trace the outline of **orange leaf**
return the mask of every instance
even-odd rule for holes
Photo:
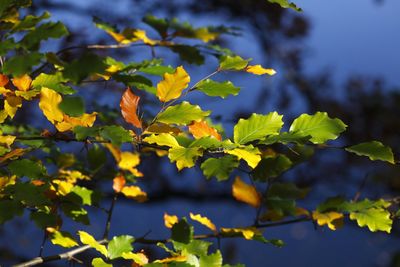
[[[121,192],[128,198],[134,199],[135,200],[139,202],[143,202],[147,200],[147,193],[141,190],[140,187],[136,186],[126,186],[122,188]]]
[[[126,181],[124,177],[125,176],[120,175],[116,177],[113,180],[113,187],[114,191],[118,193],[121,192],[126,183]]]
[[[216,129],[209,126],[206,121],[201,121],[197,122],[195,121],[190,125],[189,126],[189,132],[197,139],[204,137],[210,136],[214,137],[218,140],[220,141],[222,140],[221,136],[217,131]]]
[[[235,199],[239,201],[241,201],[250,205],[256,208],[260,206],[261,202],[261,198],[255,187],[247,184],[242,181],[239,176],[237,176],[232,186],[232,193]]]
[[[12,81],[13,85],[19,89],[17,90],[23,91],[27,91],[30,89],[32,81],[31,77],[28,75],[26,74],[21,76],[13,78]]]
[[[126,122],[133,124],[136,127],[141,129],[142,128],[142,124],[140,120],[137,115],[137,110],[140,97],[133,94],[129,87],[127,88],[122,96],[120,103],[120,106],[122,115]]]
[[[8,77],[6,75],[0,74],[0,87],[3,87],[7,85],[9,81]]]

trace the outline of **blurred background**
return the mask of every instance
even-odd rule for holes
[[[296,4],[304,10],[301,14],[260,0],[189,0],[151,1],[129,0],[108,1],[104,0],[35,0],[30,12],[39,13],[45,10],[51,11],[53,20],[62,20],[68,27],[72,34],[60,43],[49,42],[45,48],[55,50],[74,45],[114,43],[111,38],[93,25],[92,17],[96,16],[121,27],[132,26],[152,31],[140,21],[147,14],[188,21],[196,27],[214,25],[236,26],[241,28],[241,36],[222,37],[218,43],[231,49],[244,58],[253,58],[255,63],[276,69],[278,73],[272,77],[256,77],[248,75],[228,74],[221,76],[242,88],[240,95],[223,100],[214,99],[195,93],[189,97],[191,101],[213,111],[213,118],[225,126],[229,136],[237,119],[254,113],[267,113],[275,110],[284,115],[286,125],[302,113],[325,111],[332,117],[338,117],[350,126],[340,141],[344,144],[354,144],[369,140],[379,140],[392,147],[395,152],[400,151],[400,18],[398,14],[400,2],[396,0],[337,0],[333,1],[297,0]],[[221,240],[221,250],[227,263],[242,263],[251,266],[400,266],[400,229],[398,223],[394,225],[391,236],[385,233],[372,233],[349,222],[343,228],[333,232],[326,228],[316,228],[309,221],[265,230],[266,239],[282,239],[286,244],[282,249],[255,241]],[[140,182],[151,197],[146,204],[137,204],[133,201],[120,199],[113,215],[111,235],[128,234],[139,237],[149,232],[147,238],[168,238],[169,232],[163,225],[163,212],[187,217],[190,212],[206,215],[219,226],[249,225],[255,216],[253,209],[234,201],[230,195],[231,181],[220,183],[205,180],[199,167],[178,173],[175,166],[166,159],[146,158],[140,169],[146,177]],[[400,171],[398,167],[357,157],[338,151],[318,151],[309,161],[284,174],[281,180],[294,181],[297,185],[313,187],[312,191],[302,205],[310,209],[326,198],[341,194],[352,198],[365,180],[361,197],[378,198],[400,195]],[[5,266],[37,256],[43,233],[28,222],[30,217],[26,214],[0,227],[0,262]],[[90,107],[90,101],[113,108],[118,107],[123,88],[119,84],[105,83],[91,86],[82,93]],[[149,51],[128,48],[110,52],[116,59],[126,62],[137,61],[152,57]],[[219,63],[213,58],[207,58],[204,66],[184,64],[194,82],[213,71]],[[92,234],[103,232],[106,215],[98,210],[89,210],[92,225],[84,228]],[[156,56],[166,57],[166,63],[175,66],[182,64],[178,58],[160,49]],[[62,251],[47,244],[44,251],[47,256]],[[65,221],[65,229],[82,229],[80,225]],[[67,266],[69,262],[55,262],[48,266]],[[18,116],[22,123],[27,117],[21,110]],[[155,255],[160,252],[147,247],[142,247]],[[105,183],[103,187],[111,192],[111,183]],[[153,101],[144,97],[143,103]]]

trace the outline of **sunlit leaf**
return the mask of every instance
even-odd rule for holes
[[[242,58],[239,56],[225,56],[220,59],[220,64],[219,69],[222,70],[237,70],[235,71],[243,70],[247,66],[250,59],[246,60]]]
[[[182,92],[188,85],[190,81],[190,77],[182,66],[179,66],[173,74],[165,73],[162,81],[158,83],[157,88],[157,96],[161,102],[166,102],[180,97]]]
[[[164,223],[167,228],[172,228],[173,225],[179,221],[178,217],[175,215],[170,215],[166,213],[164,213]]]
[[[179,143],[177,141],[174,136],[168,133],[162,133],[157,135],[153,134],[143,139],[144,142],[151,144],[155,144],[161,146],[176,147],[180,147]]]
[[[110,125],[112,126],[107,126],[103,127],[100,131],[100,135],[105,139],[111,141],[112,144],[119,146],[123,143],[128,142],[132,142],[133,139],[129,131],[125,130],[123,127],[115,125]]]
[[[204,93],[209,96],[218,96],[222,98],[226,98],[227,96],[232,95],[236,96],[239,92],[241,88],[234,86],[232,82],[228,81],[222,82],[217,82],[210,79],[205,79],[207,80],[202,81],[196,86],[196,90],[198,90]]]
[[[58,105],[61,103],[62,99],[61,95],[54,91],[48,88],[43,87],[41,91],[41,96],[39,104],[39,106],[43,113],[46,117],[51,123],[55,124],[55,122],[60,122],[62,121],[64,117],[62,112],[59,108]]]
[[[122,115],[126,122],[130,123],[136,127],[141,129],[142,128],[142,124],[137,114],[138,105],[140,98],[141,97],[134,95],[130,89],[131,88],[127,88],[122,96],[120,103],[120,107]]]
[[[283,8],[290,8],[299,12],[303,10],[302,9],[298,7],[294,3],[287,0],[267,0],[271,3],[275,3],[279,5]]]
[[[124,186],[121,191],[121,193],[127,197],[135,200],[139,202],[143,202],[147,200],[147,193],[141,190],[141,188],[137,186]]]
[[[40,89],[43,87],[51,89],[59,93],[64,94],[71,94],[75,93],[75,90],[74,90],[70,87],[63,84],[66,80],[59,71],[54,74],[48,74],[42,73],[37,76],[32,82],[32,87],[36,89]]]
[[[348,151],[356,154],[360,156],[366,156],[371,160],[379,160],[386,161],[390,163],[394,164],[394,156],[391,148],[387,146],[384,146],[381,142],[375,141],[370,141],[372,142],[368,142],[362,143],[352,146],[345,148]]]
[[[246,72],[251,73],[257,75],[262,75],[267,74],[271,76],[275,74],[276,74],[276,72],[275,70],[270,68],[268,69],[263,68],[261,65],[253,65],[251,66],[247,66],[245,70]]]
[[[197,105],[192,105],[188,102],[184,101],[177,105],[171,106],[161,113],[159,115],[156,121],[168,124],[187,125],[194,121],[199,121],[210,114],[210,111],[204,111]]]
[[[104,245],[100,244],[95,238],[86,232],[82,231],[78,231],[78,234],[80,238],[81,243],[87,245],[88,245],[96,250],[102,254],[107,257],[108,256],[107,249]]]
[[[191,219],[196,221],[205,226],[211,230],[215,232],[217,231],[216,226],[211,221],[211,220],[206,217],[199,215],[201,214],[196,214],[190,213],[190,217]]]
[[[133,250],[132,243],[135,239],[131,236],[127,235],[123,235],[121,236],[117,236],[113,237],[111,241],[108,244],[108,248],[107,246],[108,252],[108,256],[111,260],[122,256],[123,253],[127,253],[132,251]]]
[[[256,236],[262,235],[261,231],[258,229],[254,227],[248,227],[246,228],[221,228],[221,234],[224,236],[238,236],[236,235],[243,236],[245,239],[250,240],[251,240]]]
[[[140,253],[127,252],[123,252],[125,253],[122,253],[121,257],[128,260],[132,260],[137,264],[140,266],[147,264],[149,261],[148,257],[143,253],[139,252]]]
[[[229,155],[219,158],[210,158],[205,161],[201,164],[201,169],[203,170],[203,174],[208,178],[210,178],[214,176],[219,180],[217,181],[222,181],[228,179],[230,174],[235,168],[239,166],[239,161],[234,157]]]
[[[335,230],[343,226],[343,215],[344,214],[333,211],[324,213],[317,212],[319,211],[314,211],[312,214],[313,220],[314,220],[321,226],[327,225],[331,230]]]
[[[26,74],[24,74],[24,75],[16,77],[15,76],[12,80],[13,85],[19,90],[23,91],[27,91],[29,90],[31,86],[32,80],[30,76]]]
[[[261,196],[253,185],[250,185],[243,182],[239,176],[237,176],[232,186],[232,194],[237,200],[248,204],[256,208],[260,206],[261,202]]]
[[[358,225],[361,227],[367,226],[371,232],[384,231],[390,234],[393,222],[389,211],[384,209],[376,208],[369,208],[367,209],[363,209],[356,212],[351,212],[349,216],[351,220],[356,220]]]
[[[255,168],[261,160],[260,151],[256,148],[250,145],[249,146],[237,148],[230,150],[225,150],[225,153],[232,155],[234,155],[240,159],[241,159],[247,162],[247,163],[251,168]]]
[[[169,149],[169,153],[168,156],[171,162],[176,162],[176,167],[177,165],[178,170],[182,170],[184,168],[190,168],[194,166],[196,161],[197,157],[202,155],[202,152],[197,148],[176,147],[174,147]]]
[[[216,138],[216,139],[221,141],[222,137],[221,136],[217,131],[216,129],[209,126],[206,121],[202,121],[196,122],[196,121],[191,124],[190,124],[188,128],[190,133],[197,139],[204,137],[210,136]]]
[[[114,191],[118,193],[121,192],[126,183],[126,181],[124,177],[125,176],[120,175],[116,177],[113,180],[113,187]]]
[[[93,267],[112,267],[112,264],[109,264],[105,262],[102,258],[93,258],[91,263]]]
[[[50,232],[50,240],[52,244],[61,246],[67,248],[69,248],[77,246],[78,244],[70,233],[62,231],[58,231],[54,229],[53,228]]]

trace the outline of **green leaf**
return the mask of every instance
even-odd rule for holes
[[[273,197],[268,197],[266,200],[266,204],[268,208],[269,211],[273,211],[272,210],[282,216],[290,216],[295,215],[296,208],[296,204],[295,200],[291,199],[272,196]]]
[[[127,252],[131,252],[133,249],[132,245],[131,245],[134,240],[135,239],[131,236],[127,235],[124,235],[120,236],[113,237],[113,239],[109,242],[108,247],[108,256],[111,260],[122,256],[123,253]]]
[[[84,101],[81,97],[75,96],[72,96],[68,97],[64,97],[58,107],[66,114],[73,117],[78,117],[84,114],[85,112],[85,105]]]
[[[205,58],[204,57],[196,47],[187,45],[173,45],[172,47],[171,45],[171,50],[176,53],[179,54],[180,59],[187,62],[191,64],[201,65],[205,63],[204,62]]]
[[[186,244],[190,243],[193,239],[193,235],[194,231],[192,226],[188,224],[186,219],[184,218],[178,222],[174,224],[171,230],[171,239],[178,242]]]
[[[67,195],[72,194],[76,196],[80,199],[79,203],[85,205],[92,205],[93,191],[84,187],[78,186],[74,186],[71,190],[71,192]]]
[[[24,208],[18,201],[12,200],[0,200],[0,224],[2,224],[9,220],[13,219],[15,216],[19,216],[23,214]]]
[[[310,190],[307,188],[301,188],[297,187],[294,183],[284,182],[286,183],[280,182],[274,182],[276,183],[272,183],[268,191],[268,197],[277,197],[289,199],[302,199],[306,197],[306,196]]]
[[[15,76],[18,76],[32,72],[31,71],[32,67],[39,64],[43,56],[43,55],[37,52],[33,52],[33,53],[17,55],[10,58],[4,63],[3,68],[3,73],[6,74],[11,74]]]
[[[46,174],[46,170],[45,168],[41,163],[26,159],[22,159],[20,160],[16,160],[12,162],[8,165],[8,168],[12,174],[14,174],[19,177],[27,176],[28,177],[32,179],[37,179],[44,178],[42,177]]]
[[[371,209],[366,209],[355,212],[350,213],[350,220],[356,220],[358,225],[361,227],[367,226],[371,232],[379,231],[385,231],[390,234],[392,226],[392,220],[390,217],[390,213],[388,210],[373,208],[369,208]]]
[[[105,70],[108,66],[103,60],[103,59],[98,56],[94,54],[84,54],[84,55],[78,59],[73,61],[65,66],[63,73],[64,78],[65,78],[76,84],[79,84],[83,80],[89,76],[93,74],[99,73],[100,74],[104,74]]]
[[[70,87],[63,84],[66,80],[65,80],[60,72],[57,72],[53,74],[48,74],[42,73],[37,76],[32,82],[32,87],[35,89],[40,89],[43,87],[51,89],[59,93],[64,94],[74,94],[76,91]]]
[[[69,217],[73,220],[77,222],[80,222],[86,225],[89,225],[90,221],[89,222],[88,212],[79,205],[72,203],[62,203],[61,205],[61,209],[64,213],[65,215]]]
[[[168,124],[187,125],[194,121],[198,121],[209,115],[212,111],[204,111],[197,105],[192,105],[188,102],[184,101],[177,105],[171,106],[161,113],[159,115],[156,121]]]
[[[48,227],[52,227],[56,226],[59,219],[58,215],[53,213],[48,213],[41,211],[35,211],[37,212],[32,212],[30,215],[30,219],[35,222],[38,227],[42,229],[46,229]]]
[[[208,178],[215,177],[219,180],[217,181],[222,181],[228,179],[230,174],[235,168],[239,166],[239,161],[233,156],[228,155],[220,158],[210,158],[205,161],[201,164],[201,169],[203,170],[203,174]]]
[[[239,92],[240,88],[233,85],[232,82],[228,81],[222,82],[217,82],[210,79],[206,79],[198,84],[196,88],[198,90],[204,93],[209,96],[218,96],[222,98],[224,98],[228,96],[228,95],[232,95],[236,96]]]
[[[310,141],[316,144],[320,144],[324,143],[329,140],[334,140],[346,129],[347,125],[343,123],[339,118],[331,119],[326,112],[318,112],[313,115],[303,114],[296,119],[295,119],[290,128],[289,132],[297,132],[297,134],[305,136],[311,136]]]
[[[118,74],[114,74],[113,77],[115,80],[121,82],[130,87],[135,87],[141,90],[143,90],[150,93],[155,95],[156,93],[156,88],[152,86],[152,81],[143,76],[139,75],[130,75]]]
[[[12,32],[15,32],[23,30],[27,30],[32,28],[35,26],[41,21],[50,17],[50,13],[46,12],[39,16],[28,15],[26,16],[20,21],[16,24],[14,26],[12,29]]]
[[[239,56],[222,56],[220,60],[220,64],[219,69],[222,70],[234,70],[239,71],[244,69],[248,64],[248,63],[251,59],[244,60],[246,59],[244,59]]]
[[[129,142],[133,142],[133,138],[130,133],[130,132],[126,130],[123,127],[119,126],[114,125],[110,126],[107,126],[103,127],[100,131],[100,136],[107,140],[111,141],[112,144],[119,146],[123,143]]]
[[[175,68],[174,68],[170,66],[154,65],[156,66],[149,66],[143,67],[138,70],[139,71],[143,73],[151,75],[162,76],[166,73],[167,73],[171,74],[175,72]]]
[[[168,26],[169,26],[167,21],[165,19],[161,19],[156,17],[152,15],[146,15],[143,19],[142,21],[147,24],[153,28],[157,31],[161,38],[165,38],[167,35]]]
[[[220,251],[218,249],[215,253],[208,255],[204,255],[200,257],[200,266],[215,267],[221,267],[223,262],[222,256]]]
[[[301,12],[302,10],[301,8],[297,7],[297,5],[292,2],[290,2],[287,0],[267,0],[271,3],[275,3],[279,5],[283,8],[290,8],[296,11]]]
[[[202,155],[202,153],[199,148],[174,147],[170,148],[168,152],[168,156],[171,162],[176,162],[176,167],[177,165],[178,170],[182,170],[184,168],[190,168],[194,166],[196,161],[197,157]]]
[[[70,233],[62,231],[55,231],[50,234],[50,240],[52,244],[61,246],[65,248],[69,248],[77,246],[78,244]]]
[[[45,192],[46,188],[43,186],[39,187],[34,185],[30,183],[24,183],[20,182],[13,185],[9,185],[6,189],[6,192],[11,195],[13,195],[13,199],[17,201],[19,201],[28,206],[41,206],[48,205],[50,204],[50,200],[45,196]]]
[[[304,136],[303,133],[299,132],[282,132],[277,135],[273,135],[269,136],[264,140],[258,143],[268,145],[276,143],[289,144],[287,143],[305,144],[310,140],[311,136]]]
[[[103,245],[98,242],[95,238],[86,232],[82,231],[78,231],[78,234],[80,238],[81,243],[85,245],[89,245],[91,247],[95,249],[103,255],[107,257],[108,253],[107,252],[107,248]]]
[[[93,267],[112,267],[112,264],[109,264],[105,262],[102,258],[93,258],[93,259],[91,263]]]
[[[366,156],[371,160],[379,160],[386,161],[390,163],[395,164],[394,160],[394,156],[392,151],[390,147],[386,146],[385,146],[380,142],[376,141],[373,141],[369,142],[362,143],[349,147],[346,148],[346,151],[354,153],[360,156]]]
[[[41,41],[46,40],[50,38],[59,38],[63,36],[68,34],[68,31],[64,25],[60,22],[55,23],[53,22],[50,22],[43,24],[31,31],[27,34],[24,37],[21,41],[21,44],[29,50],[38,50]]]
[[[189,147],[199,147],[205,149],[216,149],[221,147],[225,144],[213,137],[209,136],[205,136],[195,140],[194,141],[190,143]]]
[[[266,182],[269,178],[274,178],[279,176],[284,172],[291,168],[292,164],[292,162],[289,158],[284,155],[278,155],[275,157],[267,157],[262,159],[261,161],[253,171],[252,173],[255,180]]]
[[[105,150],[103,148],[96,144],[95,144],[88,150],[87,157],[90,169],[94,171],[96,171],[100,169],[106,163],[107,159]]]
[[[17,45],[14,40],[15,39],[5,39],[7,40],[0,41],[0,56],[5,56],[10,50],[15,49],[15,48]]]
[[[95,137],[99,135],[99,130],[101,130],[97,127],[91,127],[78,126],[74,127],[73,131],[75,134],[76,139],[81,141],[86,139],[89,137]]]
[[[234,127],[234,142],[240,144],[245,144],[257,140],[264,139],[268,135],[278,134],[283,125],[282,116],[276,112],[272,112],[266,115],[253,114],[253,113],[249,119],[240,119],[238,123]]]

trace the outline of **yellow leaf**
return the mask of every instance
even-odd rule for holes
[[[195,38],[202,40],[204,42],[208,42],[216,39],[219,35],[219,33],[215,32],[210,32],[208,28],[204,27],[203,27],[195,30],[194,35],[195,33]]]
[[[249,227],[245,228],[220,228],[222,234],[231,235],[241,234],[245,239],[249,240],[253,239],[253,237],[260,235],[262,235],[261,231],[258,229],[254,227]]]
[[[125,176],[120,175],[116,177],[113,180],[113,187],[114,191],[118,193],[121,192],[126,183],[126,181],[124,177]]]
[[[87,233],[83,231],[78,231],[78,234],[80,238],[81,243],[88,245],[93,248],[100,252],[102,254],[107,257],[107,250],[105,246],[96,241],[94,237]]]
[[[323,213],[317,212],[319,211],[314,211],[312,214],[313,219],[321,226],[326,225],[332,230],[335,230],[343,226],[343,217],[344,217],[342,213],[334,212],[334,211]]]
[[[22,99],[19,97],[12,95],[11,96],[7,96],[4,102],[4,108],[7,114],[12,118],[14,117],[18,108],[22,107]]]
[[[78,179],[79,180],[90,180],[90,177],[81,173],[80,171],[74,170],[66,170],[60,169],[58,178],[67,180],[68,182],[72,183],[76,183]]]
[[[9,159],[15,159],[25,154],[26,150],[21,148],[17,148],[9,152],[1,157],[0,158],[0,163],[2,163]]]
[[[62,112],[58,107],[59,103],[61,103],[62,99],[61,95],[56,92],[55,91],[48,88],[42,87],[41,91],[41,95],[39,103],[39,106],[45,116],[51,123],[55,124],[55,122],[59,122],[63,121],[64,116]]]
[[[7,112],[5,110],[1,110],[0,113],[0,123],[3,123],[8,116]]]
[[[162,81],[158,83],[157,88],[157,96],[161,102],[166,102],[180,97],[183,90],[187,87],[190,80],[189,76],[182,66],[179,66],[173,74],[165,73]]]
[[[88,114],[86,113],[79,117],[71,117],[67,115],[64,114],[63,119],[64,120],[56,124],[56,127],[58,131],[62,132],[70,130],[77,126],[90,127],[92,127],[96,119],[97,112],[92,112],[94,113]]]
[[[24,98],[24,99],[29,101],[30,100],[40,93],[40,91],[38,90],[31,90],[27,91],[15,91],[15,95]]]
[[[130,29],[128,28],[123,31],[124,36],[126,36],[131,42],[142,41],[146,44],[150,45],[154,45],[158,42],[147,37],[146,32],[146,31],[139,29]]]
[[[116,146],[111,144],[104,144],[111,153],[116,161],[117,162],[119,162],[121,159],[121,153],[120,149]]]
[[[144,175],[136,169],[133,167],[135,167],[140,163],[140,159],[139,154],[126,151],[124,152],[120,152],[119,157],[120,157],[120,161],[118,163],[119,168],[130,171],[133,175],[140,177]]]
[[[243,148],[236,148],[232,150],[226,150],[225,153],[237,156],[240,160],[241,159],[245,160],[250,167],[255,168],[261,160],[260,151],[256,148],[248,146],[249,147]]]
[[[216,129],[209,126],[206,121],[200,121],[198,122],[194,121],[188,128],[190,133],[197,139],[201,138],[202,137],[212,136],[213,137],[220,141],[222,140],[222,138],[220,134],[218,133]]]
[[[181,147],[175,138],[175,137],[168,133],[162,133],[157,135],[153,134],[143,139],[144,142],[151,144],[156,144],[160,146],[177,147]]]
[[[250,205],[256,208],[260,206],[261,202],[261,197],[254,186],[244,183],[239,176],[237,176],[232,186],[232,193],[235,199],[239,201],[241,201]]]
[[[178,217],[175,215],[170,215],[166,213],[164,213],[164,223],[167,228],[172,228],[173,225],[179,221]]]
[[[4,177],[0,177],[0,190],[9,185],[15,184],[16,180],[16,176],[14,175],[10,177],[6,176]]]
[[[246,72],[251,73],[258,75],[262,75],[267,74],[271,76],[277,73],[276,72],[274,69],[266,69],[264,68],[260,65],[254,65],[252,66],[247,66],[245,70]]]
[[[17,136],[5,135],[3,136],[0,130],[0,144],[7,144],[5,145],[10,146],[15,141],[16,137]]]
[[[187,257],[183,255],[179,255],[177,256],[169,257],[161,260],[157,260],[153,262],[155,263],[162,263],[179,262],[185,262],[187,259]]]
[[[140,253],[127,252],[123,252],[121,256],[122,256],[122,258],[129,260],[133,260],[134,262],[140,266],[142,266],[148,263],[149,261],[147,256],[143,253],[139,252]]]
[[[200,214],[196,214],[190,213],[190,217],[191,219],[200,223],[205,226],[211,230],[215,232],[217,231],[216,226],[206,217],[201,216]]]
[[[55,245],[59,245],[65,248],[69,248],[77,246],[78,244],[70,234],[66,232],[61,231],[57,231],[56,229],[48,227],[46,230],[50,233],[50,239],[51,243]]]
[[[147,200],[147,193],[141,190],[140,187],[136,186],[126,186],[122,188],[121,193],[123,194],[128,198],[134,199],[135,200],[139,202],[143,202]]]
[[[0,94],[4,95],[5,97],[6,95],[11,93],[12,95],[13,91],[8,89],[1,86],[0,87]]]
[[[66,181],[56,180],[51,181],[55,184],[57,184],[57,191],[56,191],[58,195],[64,196],[71,192],[72,189],[74,185],[73,183]]]
[[[176,165],[179,171],[183,169],[184,168],[190,168],[194,166],[198,156],[201,156],[203,152],[198,148],[189,148],[178,146],[180,147],[174,147],[169,149],[169,153],[168,156],[171,162],[176,162]]]
[[[13,85],[19,90],[21,91],[25,91],[25,92],[29,90],[31,86],[32,80],[30,76],[26,74],[23,75],[18,77],[13,78],[12,81]]]

